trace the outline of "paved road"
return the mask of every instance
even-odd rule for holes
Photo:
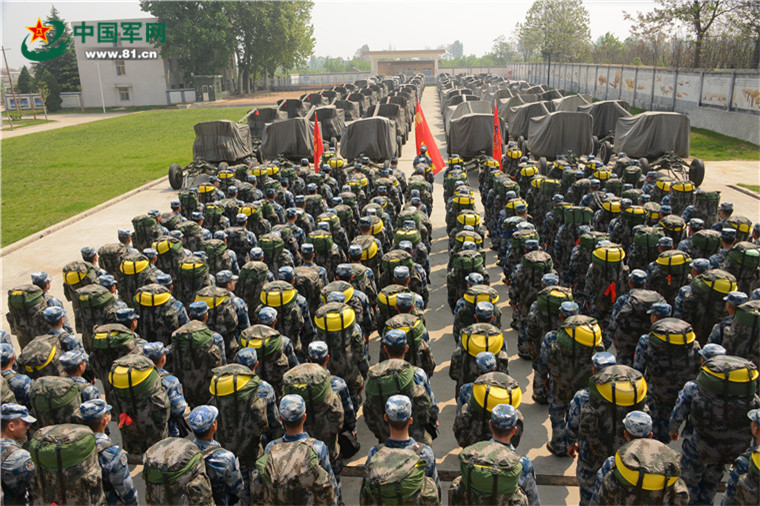
[[[84,245],[98,246],[116,240],[116,228],[130,226],[131,217],[154,208],[165,210],[175,194],[165,183],[128,197],[113,199],[115,204],[11,252],[2,254],[2,287],[5,294],[13,286],[29,282],[29,273],[45,269],[54,279],[53,293],[63,299],[60,268],[67,262],[79,258],[79,249]],[[440,423],[441,434],[433,446],[440,470],[457,471],[459,450],[452,432],[455,410],[454,383],[448,377],[448,367],[453,346],[451,330],[452,316],[447,305],[445,284],[447,256],[442,184],[440,175],[435,186],[435,204],[432,219],[434,225],[433,248],[430,255],[431,267],[430,305],[426,313],[432,348],[438,365],[431,382],[441,408]],[[489,251],[488,266],[494,285],[500,293],[504,318],[505,334],[510,352],[510,372],[524,389],[524,402],[520,408],[526,419],[526,431],[518,450],[528,455],[533,461],[537,474],[574,477],[575,465],[573,459],[551,456],[544,446],[550,434],[546,407],[533,404],[531,397],[532,370],[529,363],[516,356],[516,333],[509,329],[510,310],[507,304],[507,288],[501,281],[500,269],[496,268],[494,254]],[[421,102],[432,131],[442,149],[445,145],[437,95],[434,88],[427,88]],[[544,504],[562,504],[578,502],[578,491],[576,487],[542,486],[538,487]],[[362,449],[350,465],[360,465],[375,440],[362,420],[358,422],[358,431]],[[343,478],[344,497],[347,504],[356,504],[360,480],[356,478]],[[747,201],[735,199],[738,212],[757,219],[758,202],[747,196]],[[414,156],[414,142],[412,138],[404,148],[401,163],[402,167],[409,167]],[[379,346],[375,335],[371,340],[371,352],[376,362]],[[132,468],[142,495],[145,491],[139,475],[141,466]],[[708,184],[720,185],[720,178],[708,176]],[[757,165],[743,174],[757,176]],[[118,431],[113,423],[112,435],[118,443]],[[443,483],[444,499],[448,483]],[[1,327],[7,329],[7,323],[3,319]],[[714,164],[708,164],[709,175]]]

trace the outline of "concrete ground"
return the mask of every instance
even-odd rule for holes
[[[45,270],[53,277],[53,293],[63,299],[61,267],[68,262],[80,258],[79,249],[85,245],[100,246],[108,242],[116,242],[116,228],[131,228],[130,218],[151,209],[167,210],[175,193],[163,182],[143,191],[117,198],[82,219],[75,218],[58,230],[36,234],[41,239],[12,245],[1,250],[2,288],[4,292],[16,285],[29,282],[30,272]],[[448,378],[448,368],[454,345],[452,334],[452,316],[446,300],[446,264],[448,260],[442,180],[442,173],[435,183],[435,204],[431,218],[434,224],[433,247],[430,256],[431,270],[430,303],[425,315],[431,338],[431,346],[438,364],[431,382],[440,406],[440,435],[433,445],[440,472],[457,473],[459,448],[452,433],[455,411],[454,382]],[[495,266],[495,254],[488,252],[488,266],[493,284],[500,294],[504,329],[510,355],[510,373],[524,389],[523,404],[519,407],[525,418],[525,432],[518,450],[532,459],[539,481],[539,490],[543,504],[560,504],[577,503],[578,487],[567,485],[575,483],[575,464],[573,459],[551,456],[544,446],[550,435],[547,408],[533,403],[531,386],[532,374],[530,363],[517,357],[517,335],[509,328],[510,314],[506,286],[501,281],[500,269]],[[736,212],[756,220],[758,216],[758,201],[749,196],[745,199],[730,193],[725,184],[736,183],[735,177],[758,178],[758,163],[753,166],[723,162],[723,165],[708,163],[708,185],[713,185],[730,195],[736,206]],[[440,148],[444,147],[443,125],[435,89],[427,88],[422,98],[422,105]],[[357,426],[362,448],[348,466],[356,468],[361,465],[370,447],[376,442],[362,419]],[[342,481],[345,504],[358,504],[359,477],[344,477]],[[409,168],[414,155],[414,143],[411,138],[403,150],[400,166]],[[144,486],[140,476],[141,466],[130,466],[140,492],[144,496]],[[373,362],[377,361],[379,343],[375,335],[369,343]],[[732,171],[740,168],[739,176],[719,177],[717,171]],[[111,425],[113,441],[120,442],[116,424]],[[444,503],[449,483],[442,482]],[[3,320],[0,326],[8,330],[7,322]]]

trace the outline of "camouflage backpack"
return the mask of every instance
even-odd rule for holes
[[[309,306],[309,310],[310,314],[314,314],[322,302],[320,298],[321,291],[324,287],[323,282],[316,267],[308,266],[299,266],[294,269],[295,273],[295,277],[293,281],[293,285],[297,290],[300,295],[304,296]]]
[[[695,212],[693,217],[703,219],[705,229],[709,229],[718,219],[718,213],[720,201],[720,191],[713,191],[709,192],[701,190],[696,192],[696,199],[694,207]]]
[[[452,265],[463,277],[472,272],[478,272],[484,268],[484,259],[480,252],[473,250],[463,250],[456,253],[452,258]]]
[[[686,224],[682,217],[671,214],[660,219],[659,224],[663,228],[665,235],[672,238],[676,246],[681,239],[682,239],[686,228]]]
[[[191,213],[200,209],[198,194],[197,192],[190,190],[183,190],[178,193],[178,198],[181,205],[182,213],[186,215],[190,215]]]
[[[611,311],[618,295],[624,293],[627,289],[628,268],[624,265],[625,253],[622,247],[613,243],[603,247],[598,247],[592,252],[591,261],[587,277],[596,281],[596,285],[586,286],[586,291],[590,297],[594,298],[598,315]]]
[[[64,371],[59,361],[59,356],[66,352],[60,348],[58,337],[50,334],[42,334],[31,341],[23,348],[18,358],[19,367],[23,367],[24,374],[28,375],[32,380],[43,376],[64,376]]]
[[[498,292],[493,288],[488,285],[483,284],[472,286],[463,291],[462,296],[464,300],[464,307],[456,313],[453,328],[453,334],[456,341],[459,341],[459,333],[466,327],[475,323],[475,308],[478,302],[489,302],[494,306],[493,317],[491,323],[497,327],[501,327],[501,321],[502,313],[498,303],[500,299]]]
[[[201,227],[194,221],[187,220],[180,223],[176,226],[175,230],[179,230],[183,234],[182,243],[185,248],[191,251],[199,251],[203,240],[202,238]]]
[[[49,330],[49,326],[46,322],[42,313],[46,307],[44,293],[42,289],[35,285],[27,284],[15,287],[9,290],[7,304],[9,311],[6,316],[12,334],[17,336],[19,344],[22,349],[37,336],[45,333]]]
[[[328,368],[331,373],[346,380],[355,376],[358,365],[364,355],[364,340],[361,331],[357,328],[355,312],[348,304],[333,302],[321,306],[314,315],[314,319],[318,336],[327,343],[331,359],[328,363]]]
[[[72,378],[57,376],[43,376],[36,379],[32,384],[30,395],[30,399],[33,413],[40,427],[71,422],[74,414],[78,412],[78,408],[82,401],[79,387]]]
[[[143,457],[143,469],[142,474],[146,487],[146,503],[151,505],[170,504],[186,504],[209,505],[214,504],[211,482],[206,473],[205,466],[204,453],[192,442],[186,439],[171,437],[159,441],[148,448]]]
[[[394,284],[389,284],[380,290],[377,297],[379,313],[381,315],[378,319],[378,332],[382,333],[384,323],[394,315],[397,314],[396,307],[396,296],[400,293],[411,293],[410,289],[402,285]]]
[[[180,263],[185,259],[184,247],[182,241],[173,237],[163,237],[162,239],[153,243],[151,247],[158,252],[156,267],[165,273],[171,275],[173,280],[177,280]]]
[[[370,235],[358,235],[352,239],[352,244],[358,244],[362,249],[362,253],[361,260],[362,264],[374,270],[377,279],[379,280],[379,266],[382,258],[378,254],[378,244],[374,237]]]
[[[569,402],[577,391],[585,387],[592,374],[591,361],[591,356],[598,351],[603,351],[602,343],[602,331],[596,319],[583,315],[572,315],[565,320],[557,333],[556,341],[549,347],[547,362],[552,378],[551,384],[553,395],[562,402]]]
[[[630,356],[632,356],[640,336],[647,333],[651,326],[651,318],[648,312],[655,303],[665,302],[665,298],[655,290],[636,288],[630,291],[627,299],[618,312],[614,324],[614,333],[613,337],[617,351],[620,352],[621,347],[625,348]]]
[[[657,245],[660,238],[664,237],[665,235],[661,227],[653,226],[645,226],[636,231],[633,238],[633,247],[630,252],[628,263],[630,269],[646,269],[649,263],[656,260],[659,254],[659,250]]]
[[[299,294],[294,286],[285,281],[278,280],[269,282],[264,285],[260,294],[260,301],[263,305],[275,308],[278,313],[276,328],[282,333],[287,335],[287,329],[301,329],[304,324],[303,316],[297,304],[297,298]],[[296,336],[293,336],[294,346],[297,346]]]
[[[29,451],[36,467],[36,472],[32,482],[33,495],[35,499],[46,504],[106,504],[102,481],[102,472],[98,459],[97,445],[94,434],[87,426],[66,423],[42,428],[35,433],[30,444]]]
[[[723,299],[729,292],[737,289],[736,279],[732,274],[720,269],[711,269],[693,278],[691,285],[691,293],[684,299],[682,319],[691,323],[701,345],[705,344],[715,322],[727,314]]]
[[[370,504],[407,505],[411,504],[430,505],[439,505],[437,486],[432,478],[425,476],[427,462],[421,456],[422,447],[418,442],[410,448],[389,448],[382,444],[378,446],[377,450],[365,467],[364,482],[362,504]]]
[[[381,289],[389,284],[393,283],[393,274],[395,267],[402,266],[406,266],[410,271],[410,275],[414,266],[414,262],[410,253],[400,249],[393,249],[382,256],[380,264],[381,270],[381,274],[378,287]]]
[[[227,231],[227,248],[234,251],[237,256],[239,262],[246,258],[251,248],[255,246],[255,242],[251,240],[250,233],[245,227],[230,227]]]
[[[734,320],[722,343],[728,354],[742,357],[756,364],[760,362],[760,301],[756,300],[752,300],[739,305],[734,316]]]
[[[558,321],[559,308],[562,303],[568,301],[573,301],[572,291],[568,288],[559,286],[550,286],[544,288],[538,292],[536,299],[537,308],[539,313],[547,323],[549,327],[555,327]]]
[[[92,341],[95,327],[104,324],[115,321],[115,314],[116,308],[114,295],[106,288],[99,284],[94,284],[78,289],[72,302],[73,304],[76,331],[82,334],[82,339],[85,349],[88,353],[92,351]]]
[[[185,398],[192,407],[204,404],[209,398],[207,386],[212,378],[211,370],[223,364],[223,358],[220,349],[213,343],[213,332],[203,323],[193,319],[172,333],[172,346],[168,357],[171,361],[173,372],[183,386]]]
[[[553,264],[551,256],[545,251],[536,250],[526,253],[521,260],[522,269],[527,277],[526,281],[528,285],[537,290],[541,285],[541,279],[543,275],[553,271]],[[531,297],[526,297],[527,294],[523,293],[520,295],[524,300]],[[535,296],[535,291],[533,295]]]
[[[393,395],[405,395],[411,399],[413,422],[409,431],[411,437],[420,442],[430,441],[430,437],[425,430],[425,426],[431,421],[432,411],[432,402],[424,387],[414,382],[415,367],[401,359],[389,359],[370,367],[365,387],[364,418],[367,425],[379,441],[385,441],[390,435],[388,425],[381,416],[385,413],[385,402]]]
[[[208,183],[200,184],[198,186],[198,190],[199,202],[202,204],[208,204],[215,201],[216,188],[214,184]]]
[[[312,363],[303,363],[287,371],[283,377],[284,395],[295,394],[299,395],[305,400],[307,417],[304,427],[304,431],[326,444],[329,450],[331,462],[336,462],[339,453],[338,436],[343,429],[344,413],[340,397],[332,390],[330,373],[320,365]]]
[[[184,308],[173,303],[176,301],[167,287],[157,284],[150,284],[141,287],[135,296],[135,309],[139,316],[136,332],[142,336],[149,337],[155,341],[160,341],[167,345],[171,342],[171,334],[180,326],[179,311]]]
[[[256,468],[252,476],[251,498],[253,503],[277,505],[304,504],[333,504],[335,494],[331,478],[319,464],[318,457],[314,447],[315,439],[311,437],[297,441],[288,442],[278,439],[268,453],[261,456],[256,462]]]
[[[212,370],[212,378],[208,389],[211,396],[209,403],[219,408],[217,441],[224,447],[239,457],[242,468],[249,469],[254,465],[260,450],[261,436],[268,431],[277,435],[276,428],[268,426],[266,398],[258,393],[261,380],[248,367],[235,363],[218,367]]]
[[[648,280],[647,287],[660,293],[669,303],[673,303],[681,286],[688,284],[691,279],[691,257],[685,252],[678,250],[668,250],[659,254],[655,262],[656,268],[650,271],[651,274]]]
[[[135,303],[134,298],[140,288],[145,285],[157,282],[155,276],[150,268],[150,263],[144,255],[138,253],[129,255],[124,259],[120,265],[120,269],[121,275],[119,279],[118,287],[119,297],[123,301],[129,306],[135,308]]]
[[[161,230],[155,218],[145,214],[143,215],[138,215],[132,219],[132,223],[134,230],[132,237],[133,244],[136,249],[140,251],[151,246],[151,244],[161,236]]]
[[[516,380],[504,372],[490,372],[479,376],[473,384],[472,395],[468,404],[462,407],[462,410],[455,420],[454,429],[455,436],[460,446],[465,447],[490,438],[492,434],[489,424],[493,408],[499,404],[509,404],[517,409],[521,403],[522,392]],[[521,414],[518,409],[518,417],[517,430],[511,442],[514,447],[518,446],[522,435],[524,422]]]
[[[13,403],[17,403],[15,396],[4,376],[0,376],[0,393],[2,396],[2,401],[1,399],[2,404]]]
[[[452,485],[449,497],[449,504],[458,505],[487,504],[510,505],[527,504],[527,498],[524,493],[519,487],[519,481],[522,471],[521,457],[513,450],[502,444],[491,441],[482,441],[464,448],[459,455],[460,476]]]
[[[679,477],[681,473],[679,452],[656,440],[645,438],[632,440],[621,447],[615,455],[615,465],[612,472],[606,475],[597,493],[600,504],[683,504],[687,502],[688,494],[685,484]]]
[[[118,280],[121,276],[120,267],[122,260],[128,255],[129,251],[128,246],[120,242],[116,243],[111,243],[103,245],[98,251],[98,265],[109,274],[113,276]]]
[[[110,399],[110,385],[107,378],[112,363],[119,358],[131,353],[135,353],[139,346],[134,333],[124,325],[117,323],[110,323],[95,327],[93,331],[92,350],[90,354],[90,364],[96,377],[102,381],[107,399]]]
[[[214,286],[207,286],[196,292],[195,301],[205,301],[209,309],[206,324],[208,328],[222,335],[224,339],[228,357],[234,357],[238,347],[235,338],[238,328],[238,316],[230,298],[234,295],[226,289]]]
[[[698,349],[695,345],[696,337],[692,328],[688,322],[675,318],[663,318],[652,324],[648,339],[653,360],[647,360],[646,367],[648,382],[648,396],[654,399],[657,405],[661,405],[668,409],[674,405],[679,391],[686,382],[693,379],[697,375],[699,362]]]
[[[249,308],[255,308],[260,302],[260,297],[263,286],[267,283],[267,277],[270,272],[269,267],[266,263],[259,261],[250,261],[241,267],[238,281],[235,287],[235,294],[244,300]]]
[[[225,216],[225,207],[219,203],[215,202],[213,203],[209,203],[204,206],[203,212],[204,218],[203,223],[203,227],[209,230],[212,234],[219,230],[223,230],[226,220],[222,220]],[[235,210],[237,213],[237,206],[235,206]]]
[[[748,472],[740,477],[737,483],[735,497],[735,502],[730,502],[727,496],[726,505],[735,504],[739,505],[748,504],[756,504],[760,502],[760,450],[756,449],[749,455],[749,467]]]
[[[90,284],[97,283],[97,274],[95,268],[89,262],[79,261],[75,261],[67,264],[62,268],[63,276],[63,281],[64,295],[69,302],[73,299],[76,290]]]
[[[305,199],[305,212],[309,214],[316,219],[317,216],[323,212],[326,208],[323,198],[317,194],[315,195],[307,195]]]
[[[676,181],[671,186],[671,193],[670,204],[674,215],[680,216],[693,200],[693,195],[697,185],[690,181]]]
[[[588,380],[589,400],[582,405],[580,418],[578,438],[586,441],[589,449],[589,466],[595,468],[600,467],[605,459],[625,443],[623,419],[630,411],[645,409],[647,387],[645,379],[639,371],[624,365],[612,365],[595,374]]]
[[[725,222],[725,226],[729,228],[734,228],[736,231],[736,241],[739,242],[748,241],[751,229],[752,229],[752,222],[747,217],[743,216],[732,215]]]
[[[283,384],[283,376],[289,367],[287,356],[283,352],[283,341],[281,333],[265,325],[255,324],[241,332],[239,339],[241,347],[248,347],[256,349],[259,363],[258,373],[261,378],[271,384],[279,398],[282,394]]]
[[[498,371],[508,373],[508,357],[502,332],[499,328],[488,323],[475,323],[468,326],[461,331],[459,342],[460,346],[456,348],[452,354],[449,370],[449,376],[456,381],[455,391],[458,395],[459,390],[463,384],[474,382],[480,374],[476,367],[476,360],[477,354],[483,351],[488,351],[494,354],[496,358]]]
[[[750,294],[755,285],[758,275],[758,268],[760,265],[760,246],[747,241],[734,244],[720,267],[733,274],[736,277],[739,290]]]
[[[166,212],[161,214],[161,225],[169,231],[173,231],[180,222],[185,219],[179,214],[172,212]]]
[[[113,416],[118,419],[124,448],[128,453],[142,454],[152,445],[168,436],[168,422],[170,415],[170,403],[158,372],[152,360],[142,355],[128,354],[114,361],[109,372],[108,380],[112,388]]]
[[[202,250],[207,254],[207,264],[211,274],[215,274],[223,270],[232,270],[232,260],[227,253],[227,244],[222,239],[210,239],[202,241]]]
[[[577,225],[586,224],[586,225],[590,224],[593,216],[593,211],[591,208],[579,206],[564,207],[564,214],[563,219],[565,224],[573,224]]]
[[[427,332],[423,318],[414,314],[406,313],[401,313],[385,321],[385,325],[384,332],[393,329],[403,330],[406,334],[409,347],[404,359],[413,365],[422,369],[429,377],[433,376],[436,364],[432,351],[428,343],[422,338]],[[388,359],[387,354],[381,344],[379,355],[379,360],[382,361]]]
[[[178,275],[174,281],[174,287],[172,292],[183,305],[187,306],[194,301],[196,293],[203,288],[210,285],[211,281],[209,275],[209,267],[207,263],[199,257],[193,256],[185,258],[179,265]]]

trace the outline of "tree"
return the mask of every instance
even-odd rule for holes
[[[19,94],[27,94],[33,92],[33,79],[26,66],[23,66],[17,81],[17,86]]]
[[[760,3],[754,0],[740,0],[737,4],[735,10],[729,14],[729,19],[731,26],[739,28],[738,36],[747,38],[753,42],[753,48],[750,68],[757,69],[760,67]]]
[[[615,63],[623,48],[623,44],[615,35],[610,32],[608,32],[598,38],[594,45],[594,63],[604,63],[608,64]]]
[[[60,86],[55,76],[51,72],[46,70],[41,77],[41,83],[44,83],[48,93],[45,103],[47,110],[53,112],[61,109],[62,101],[60,94]]]
[[[463,48],[463,44],[460,40],[456,40],[451,44],[446,47],[447,52],[446,57],[449,59],[457,59],[462,58],[464,53]]]
[[[360,48],[356,50],[353,56],[354,61],[355,60],[364,60],[369,61],[370,59],[371,58],[363,53],[370,51],[368,44],[363,44]]]
[[[734,0],[657,0],[658,7],[647,13],[639,13],[635,16],[625,12],[625,18],[636,23],[630,31],[634,34],[650,34],[655,31],[670,33],[679,25],[684,25],[695,39],[694,48],[693,67],[702,68],[702,49],[705,38],[716,23],[737,7],[738,2]]]
[[[64,25],[64,32],[56,42],[50,45],[43,45],[35,50],[41,53],[46,53],[68,42],[70,48],[60,56],[47,61],[34,63],[35,76],[39,79],[47,70],[55,76],[62,91],[79,91],[81,87],[79,79],[79,74],[74,45],[74,40],[68,25],[59,15],[57,9],[53,6],[50,13],[46,19],[45,24],[50,24],[51,20],[61,21]],[[49,40],[53,40],[57,35],[54,28],[46,33]]]
[[[217,74],[227,65],[235,49],[235,37],[229,17],[228,6],[225,2],[165,1],[148,1],[144,0],[140,2],[140,9],[158,18],[158,22],[165,23],[167,27],[165,41],[154,42],[161,50],[162,58],[175,57],[184,74],[184,82],[192,82],[192,74],[201,75]]]
[[[485,56],[490,56],[496,65],[504,65],[509,62],[514,60],[517,53],[512,43],[507,40],[506,36],[502,35],[494,40],[491,52]]]

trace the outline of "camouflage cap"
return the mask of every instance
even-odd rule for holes
[[[320,340],[316,340],[309,343],[308,348],[308,355],[311,359],[315,360],[320,361],[327,357],[329,353],[329,349],[327,343]]]
[[[539,242],[534,239],[530,239],[532,240],[527,240],[525,243],[525,250],[529,252],[533,251],[537,251],[539,248]]]
[[[215,239],[222,240],[226,240],[227,236],[226,232],[223,230],[219,230],[215,232],[214,231],[213,238]]]
[[[292,281],[295,277],[295,273],[294,269],[290,266],[282,266],[278,271],[278,278],[282,280],[288,281]]]
[[[99,399],[93,399],[82,403],[80,406],[80,413],[83,421],[92,421],[101,418],[111,411],[112,407],[105,400]]]
[[[693,218],[689,220],[688,225],[690,228],[696,231],[702,230],[704,227],[704,222],[702,219],[698,218]]]
[[[644,438],[649,436],[652,432],[653,422],[651,416],[644,412],[639,410],[635,410],[628,413],[623,420],[624,427],[630,436],[637,438]]]
[[[398,246],[400,250],[406,251],[406,252],[411,254],[413,251],[413,245],[410,241],[404,240],[406,241],[400,241]]]
[[[585,174],[583,171],[576,171],[574,175],[575,179],[578,180],[584,178]]]
[[[494,311],[494,307],[492,303],[487,301],[483,301],[477,303],[475,307],[475,313],[476,317],[480,320],[489,320],[493,317]]]
[[[182,239],[184,236],[184,234],[179,230],[173,230],[169,232],[169,236],[174,238],[182,240]]]
[[[314,245],[311,243],[303,243],[300,249],[301,253],[306,255],[310,255],[314,253]],[[360,253],[361,255],[361,250]]]
[[[650,202],[651,200],[651,195],[647,194],[643,194],[639,196],[638,201],[640,205],[643,205]]]
[[[592,357],[592,363],[595,370],[600,371],[609,366],[616,364],[616,360],[615,356],[608,352],[596,352]]]
[[[421,200],[420,198],[415,196],[410,199],[411,206],[412,205],[416,207],[417,207],[421,204]]]
[[[157,283],[163,286],[169,287],[173,284],[173,280],[171,276],[171,275],[165,273],[157,276],[156,275],[156,279]]]
[[[204,301],[198,301],[191,303],[188,307],[190,317],[195,319],[199,319],[208,313],[209,308],[207,303]]]
[[[383,185],[379,185],[377,188],[377,192],[380,194],[388,193],[387,192],[387,187]]]
[[[144,346],[142,348],[145,356],[153,360],[159,358],[167,353],[168,349],[164,345],[162,342],[149,342],[142,345]]]
[[[559,285],[559,278],[557,274],[553,273],[547,273],[542,276],[541,281],[542,285],[546,287]]]
[[[148,210],[146,214],[155,218],[161,215],[160,211],[156,209]]]
[[[191,411],[187,418],[188,427],[196,434],[201,434],[207,432],[212,426],[218,415],[219,411],[215,406],[205,405],[201,405]]]
[[[52,306],[44,309],[43,313],[43,317],[47,323],[52,324],[56,323],[64,317],[66,313],[64,309],[58,306]]]
[[[330,223],[326,221],[322,221],[322,222],[317,223],[317,230],[328,231],[330,231]]]
[[[646,178],[650,179],[657,179],[658,175],[658,173],[659,172],[651,170],[653,171],[648,171],[646,175]]]
[[[665,302],[658,302],[653,304],[647,312],[647,314],[653,314],[659,317],[667,317],[671,316],[672,312],[672,306]]]
[[[157,257],[158,253],[154,248],[146,248],[142,250],[143,255],[150,259],[153,258]]]
[[[230,185],[227,189],[227,195],[231,195],[230,196],[237,194],[238,190],[236,186],[232,185]]]
[[[0,409],[0,418],[4,421],[18,419],[28,423],[35,423],[37,419],[29,415],[28,410],[25,406],[13,403],[4,403]]]
[[[724,301],[735,307],[736,307],[748,301],[749,299],[748,295],[743,292],[739,291],[730,291],[723,299]]]
[[[301,420],[304,416],[306,412],[306,405],[302,397],[296,394],[290,394],[284,396],[281,400],[279,406],[280,416],[284,421],[293,422]]]
[[[389,421],[396,422],[403,422],[409,419],[412,415],[412,404],[410,398],[404,395],[394,395],[389,397],[385,404],[385,413]]]
[[[231,282],[236,281],[240,278],[229,270],[223,270],[216,273],[215,277],[217,286],[224,285]]]
[[[665,200],[665,198],[663,198],[662,202],[663,202],[660,208],[660,211],[663,216],[672,214],[672,208],[669,204],[664,204]]]
[[[343,203],[343,198],[339,196],[335,196],[332,200],[332,204],[333,206],[342,205]]]
[[[754,409],[749,411],[747,415],[749,419],[759,425],[760,425],[760,409]]]
[[[397,307],[405,309],[411,308],[414,304],[414,295],[409,292],[403,292],[396,295],[396,303]]]
[[[719,208],[719,210],[724,211],[733,211],[734,207],[732,202],[725,201],[727,202],[721,202]]]
[[[0,343],[3,343],[12,344],[11,339],[11,335],[6,331],[2,329],[0,329]]]
[[[555,203],[560,203],[564,202],[565,198],[564,195],[560,194],[556,194],[552,197],[552,201]]]
[[[420,195],[420,193],[418,189],[413,189],[412,191],[411,189],[410,196],[413,197],[419,197]]]
[[[3,366],[9,363],[11,359],[15,357],[15,349],[13,345],[9,343],[0,343],[0,362]]]
[[[710,265],[709,260],[704,258],[697,258],[692,261],[691,265],[692,269],[698,272],[698,273],[702,273],[710,269]]]
[[[477,246],[475,242],[469,241],[465,241],[462,246],[462,250],[467,251],[473,251],[477,250]]]
[[[623,187],[623,191],[625,191],[633,189],[633,184],[629,183],[624,183]]]
[[[593,178],[591,178],[590,181],[590,186],[593,187],[599,187],[601,183],[599,179]]]
[[[248,217],[246,214],[242,213],[238,213],[235,217],[235,221],[239,224],[245,223],[247,221]]]
[[[475,272],[471,272],[465,277],[465,281],[470,285],[472,286],[485,283],[484,282],[484,278],[481,273]]]
[[[517,193],[511,190],[505,194],[505,200],[508,201],[517,197]]]
[[[129,324],[134,320],[140,318],[136,311],[132,308],[124,308],[116,311],[116,318],[117,322],[124,324]]]
[[[515,427],[519,419],[517,411],[514,407],[508,404],[499,404],[494,407],[491,413],[491,422],[494,427],[503,430],[509,430]]]
[[[672,238],[668,236],[665,236],[658,239],[657,245],[658,247],[669,248],[673,248],[673,246],[674,242]]]
[[[758,289],[753,290],[750,295],[750,300],[760,300],[760,288],[756,288]]]
[[[88,355],[82,348],[76,348],[63,354],[59,358],[59,360],[64,369],[68,370],[79,366],[83,362],[88,362]]]
[[[264,255],[264,252],[262,248],[258,247],[254,247],[249,251],[249,255],[252,260],[254,260],[258,261],[262,259]]]
[[[196,221],[196,222],[204,219],[204,216],[202,212],[198,211],[193,211],[195,212],[192,212],[190,217],[192,221]]]
[[[372,222],[369,216],[364,216],[359,218],[359,227],[362,228],[367,228],[371,227]]]
[[[462,229],[462,230],[467,231],[475,232],[475,228],[471,225],[464,225]]]
[[[305,202],[305,196],[300,194],[295,196],[295,203],[297,204],[301,204]]]
[[[364,155],[361,159],[361,163],[366,165],[370,163],[370,161],[369,157],[365,156]]]
[[[401,346],[407,343],[407,339],[406,334],[403,330],[399,329],[388,329],[383,335],[381,340],[383,345],[391,347]]]
[[[527,204],[523,202],[519,202],[521,203],[517,203],[514,207],[515,212],[520,213],[527,211]]]
[[[276,309],[268,306],[265,306],[259,311],[258,316],[258,320],[261,324],[266,325],[273,325],[277,319],[278,313]]]
[[[117,235],[119,239],[131,237],[132,233],[130,229],[127,229],[121,228],[117,230]]]
[[[306,188],[307,192],[312,193],[316,193],[318,189],[317,185],[314,183],[310,183],[306,185]]]
[[[398,158],[396,156],[393,156],[392,158],[391,156],[390,163],[396,163],[398,162]]]
[[[475,362],[476,368],[479,374],[484,374],[495,371],[497,365],[496,358],[494,354],[488,351],[484,351],[477,354]]]
[[[643,286],[647,281],[648,276],[645,270],[639,269],[633,269],[629,275],[629,279],[634,285],[639,286]]]
[[[527,230],[535,230],[535,226],[534,224],[527,221],[522,221],[517,224],[517,229],[522,231]]]
[[[44,285],[53,280],[46,272],[42,271],[40,272],[35,272],[31,274],[31,279],[33,284],[40,286]]]
[[[327,299],[328,303],[333,302],[345,303],[346,301],[345,294],[342,292],[336,291],[332,291],[328,294]]]
[[[115,277],[109,274],[103,274],[98,277],[98,284],[107,288],[109,288],[117,284],[117,281]]]
[[[336,276],[342,280],[346,280],[351,278],[353,274],[353,269],[351,265],[352,264],[344,263],[338,265],[336,269]]]
[[[303,166],[309,166],[309,162],[308,158],[301,158],[300,161],[300,165]]]
[[[89,261],[94,258],[97,253],[97,252],[94,247],[88,246],[84,246],[86,247],[81,248],[80,252],[82,257],[84,261]]]
[[[559,313],[565,318],[575,315],[579,314],[579,308],[578,304],[572,301],[565,301],[560,304]]]
[[[350,244],[348,252],[350,257],[353,258],[360,258],[362,255],[362,249],[360,245],[356,244]],[[313,245],[312,248],[313,250]]]
[[[736,229],[732,228],[722,228],[721,231],[721,239],[729,241],[731,241],[735,240],[736,236]]]
[[[322,164],[320,168],[322,172],[326,173],[330,173],[332,168],[331,167],[329,164]]]
[[[255,349],[246,347],[238,351],[235,357],[235,361],[240,364],[250,368],[254,367],[258,361],[257,353]]]
[[[709,360],[715,356],[726,355],[726,351],[724,347],[718,344],[712,343],[708,343],[698,351],[704,360]]]
[[[405,280],[410,278],[410,274],[408,266],[398,266],[394,268],[393,274],[393,278],[401,280]]]
[[[175,199],[170,202],[170,205],[171,209],[177,209],[182,206],[180,201]]]

